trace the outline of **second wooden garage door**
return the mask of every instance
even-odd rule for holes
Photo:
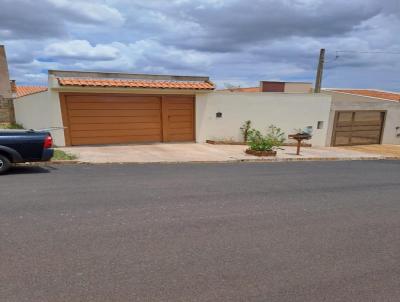
[[[385,116],[385,112],[379,111],[340,111],[335,113],[335,120],[332,141],[333,146],[363,145],[370,144],[380,144],[381,140]]]
[[[194,141],[194,96],[130,96],[100,95],[86,95],[80,94],[78,95],[61,95],[64,123],[67,127],[66,131],[66,145],[116,144],[121,143],[150,142],[173,141]]]

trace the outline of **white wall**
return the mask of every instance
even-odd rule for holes
[[[261,130],[266,130],[269,125],[273,124],[281,128],[287,135],[293,133],[294,129],[303,128],[309,126],[313,126],[314,131],[312,140],[310,142],[315,146],[325,146],[327,134],[327,130],[331,103],[331,97],[323,94],[301,94],[238,92],[216,91],[208,94],[196,96],[196,141],[203,142],[208,139],[219,139],[241,141],[242,137],[240,132],[240,128],[244,121],[251,120],[254,128]],[[318,121],[323,121],[324,125],[322,130],[316,129]],[[216,118],[216,112],[222,112],[222,118]]]
[[[52,99],[50,91],[46,91],[21,97],[14,100],[16,122],[22,124],[27,129],[41,129],[55,127],[63,127],[61,116],[61,113],[59,101],[54,101],[54,96]],[[64,146],[65,144],[64,134],[62,130],[51,131],[55,145],[60,146]]]
[[[327,144],[330,145],[333,128],[335,112],[343,110],[347,111],[366,110],[378,110],[387,112],[385,122],[382,141],[383,144],[400,144],[400,137],[396,136],[400,133],[400,129],[396,131],[396,127],[400,127],[400,103],[397,101],[392,101],[369,97],[351,94],[328,91],[324,91],[324,94],[331,95],[332,97],[332,105],[330,115],[330,120],[328,128]]]

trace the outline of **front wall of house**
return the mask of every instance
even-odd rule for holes
[[[383,128],[382,144],[400,144],[400,137],[396,135],[400,134],[400,128],[396,130],[396,127],[400,127],[400,103],[393,101],[388,101],[361,96],[331,92],[324,92],[332,96],[332,105],[330,113],[330,119],[328,128],[327,145],[331,144],[334,122],[335,112],[340,111],[378,110],[381,111],[386,111],[386,115]]]
[[[309,126],[313,126],[313,136],[311,143],[315,146],[325,146],[326,142],[327,132],[331,102],[331,97],[323,94],[296,94],[274,93],[255,93],[221,92],[216,91],[205,95],[198,96],[196,102],[196,136],[198,142],[204,142],[208,139],[215,140],[242,140],[240,129],[244,121],[251,120],[254,127],[261,130],[265,130],[269,125],[273,124],[281,128],[287,135],[293,133],[294,129],[303,128]],[[318,121],[323,121],[323,129],[317,129]],[[216,115],[218,112],[222,113],[222,117],[217,119]]]

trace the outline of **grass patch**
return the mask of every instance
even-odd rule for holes
[[[15,123],[2,123],[4,124],[0,124],[0,129],[24,129],[24,128],[21,124]]]
[[[52,160],[76,160],[78,158],[77,156],[73,154],[67,153],[61,150],[56,150],[58,149],[54,150],[54,154]]]

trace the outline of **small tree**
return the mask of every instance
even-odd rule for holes
[[[252,121],[249,120],[245,121],[240,129],[243,136],[244,143],[245,142],[249,141],[248,140],[249,132],[251,128],[251,122]]]

